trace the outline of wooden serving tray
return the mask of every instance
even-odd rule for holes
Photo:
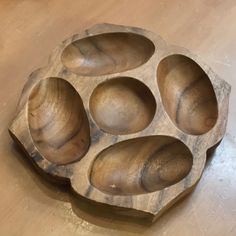
[[[38,69],[31,74],[23,90],[16,115],[9,129],[11,135],[38,168],[53,180],[69,183],[76,193],[97,203],[107,204],[133,215],[142,214],[150,217],[154,220],[175,202],[193,189],[201,176],[205,165],[207,150],[217,144],[224,136],[227,120],[230,86],[216,75],[212,70],[186,49],[168,45],[160,36],[139,28],[105,24],[99,24],[62,42],[53,52],[46,67]]]

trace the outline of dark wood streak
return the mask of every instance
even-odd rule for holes
[[[191,92],[191,88],[192,89],[205,78],[206,75],[204,74],[200,74],[202,75],[198,77],[193,81],[185,88],[183,90],[181,93],[181,94],[176,100],[177,104],[176,109],[176,117],[175,121],[177,125],[178,124],[180,123],[179,118],[181,107],[183,103],[184,97],[188,92]]]
[[[153,54],[155,50],[155,46],[149,39],[142,35],[128,32],[115,32],[113,33],[107,33],[95,35],[89,35],[88,37],[80,39],[74,41],[66,47],[63,51],[61,56],[62,62],[67,69],[74,73],[82,75],[91,76],[110,74],[129,70],[137,67],[145,63]],[[86,51],[82,51],[84,46]]]
[[[60,149],[62,147],[67,143],[77,136],[80,132],[84,122],[85,122],[85,117],[86,116],[82,115],[79,120],[80,124],[78,124],[77,130],[75,130],[68,134],[68,137],[64,137],[64,140],[60,140],[60,143],[48,143],[48,145],[56,149]],[[34,128],[31,127],[31,131],[32,130],[35,132],[41,133],[44,130],[48,128],[50,128],[51,124],[53,124],[55,121],[52,119],[49,120],[49,121],[39,128],[34,129]],[[68,119],[68,120],[65,125],[70,123],[68,123],[68,122],[73,114],[71,109],[70,115]],[[38,143],[42,143],[45,141],[43,140],[34,140]],[[57,88],[58,90],[56,91],[59,91],[59,87]],[[31,115],[32,115],[31,111],[30,114]],[[57,94],[59,94],[58,92]]]
[[[41,162],[43,159],[41,155],[37,152],[34,152],[29,155],[33,158],[33,160],[37,162]]]
[[[89,185],[84,195],[87,197],[89,197],[93,190],[93,186],[91,185]]]
[[[104,135],[104,133],[100,131],[94,123],[90,116],[91,115],[88,115],[89,122],[90,126],[91,140],[91,144],[93,145],[99,142],[100,140]],[[87,110],[87,114],[90,114],[89,113]]]
[[[155,158],[156,160],[157,155],[164,151],[166,151],[166,149],[171,147],[174,144],[179,142],[176,140],[172,142],[164,145],[160,147],[151,154],[146,160],[143,165],[143,167],[140,173],[139,179],[140,185],[144,190],[144,191],[149,192],[151,192],[151,190],[149,190],[146,186],[144,182],[144,178],[146,177],[144,177],[146,174],[146,170],[150,164]]]
[[[91,43],[98,52],[102,53],[105,57],[109,58],[109,60],[114,64],[114,68],[115,67],[117,63],[115,59],[110,55],[104,51],[104,49],[99,46],[97,40],[96,41],[94,37],[89,37],[89,39]],[[110,70],[112,69],[111,67]]]
[[[49,159],[49,161],[59,164],[63,164],[80,159],[87,151],[90,144],[89,127],[88,120],[86,116],[86,113],[83,107],[83,103],[77,91],[65,80],[58,78],[49,78],[41,81],[33,91],[33,99],[30,97],[28,108],[30,130],[33,140],[39,151],[44,156]],[[32,111],[34,115],[32,116]]]
[[[55,173],[55,172],[57,169],[57,165],[55,164],[49,164],[45,169],[46,172],[51,173]]]
[[[68,134],[68,137],[64,137],[64,138],[63,142],[62,140],[61,143],[57,143],[59,144],[52,147],[56,147],[54,148],[59,149],[65,145],[65,144],[69,142],[73,139],[78,135],[79,135],[80,132],[83,124],[84,124],[84,116],[81,116],[80,123],[77,128],[78,129],[71,132],[73,133]],[[81,137],[81,141],[83,140]]]
[[[107,148],[96,156],[92,165],[89,176],[90,182],[93,186],[103,192],[113,195],[133,195],[145,193],[163,189],[177,183],[187,175],[191,169],[192,165],[192,155],[188,148],[183,143],[176,139],[168,136],[150,136],[143,138],[137,138],[120,142]],[[162,176],[158,174],[162,170]],[[176,158],[175,155],[179,155]]]
[[[158,198],[156,202],[156,208],[155,206],[156,210],[157,211],[162,208],[162,202],[164,197],[165,191],[164,189],[163,191],[159,192]]]
[[[157,81],[164,107],[171,120],[179,129],[188,134],[197,135],[201,135],[206,133],[212,129],[216,123],[218,116],[218,107],[214,89],[208,76],[204,70],[194,61],[189,57],[179,54],[174,54],[166,57],[159,63],[157,71]],[[212,104],[207,103],[208,99],[212,99]]]

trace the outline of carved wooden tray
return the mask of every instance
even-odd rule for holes
[[[167,44],[160,36],[139,28],[105,24],[99,24],[62,42],[53,52],[46,67],[38,69],[31,74],[23,90],[16,115],[9,129],[11,135],[37,167],[54,180],[69,183],[76,193],[95,202],[115,206],[129,214],[143,213],[154,220],[171,205],[191,190],[199,180],[205,166],[207,150],[219,142],[225,133],[227,118],[230,86],[195,56],[185,49]]]

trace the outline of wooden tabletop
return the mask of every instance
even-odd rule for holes
[[[6,236],[10,235],[53,235],[57,236],[64,235],[94,235],[113,236],[122,235],[129,236],[133,235],[198,236],[202,235],[211,236],[236,236],[236,105],[235,73],[236,69],[236,32],[235,28],[236,14],[236,0],[178,0],[174,1],[136,0],[131,1],[115,0],[100,1],[92,0],[77,1],[71,0],[0,0],[0,107],[1,111],[0,120],[0,157],[1,161],[0,170],[0,235]],[[22,88],[29,74],[35,69],[46,65],[49,54],[60,42],[74,34],[95,24],[104,22],[141,27],[160,34],[169,43],[185,47],[195,53],[204,61],[221,77],[232,85],[230,104],[229,118],[226,135],[214,154],[209,158],[202,178],[195,191],[166,213],[152,225],[146,223],[141,220],[131,220],[121,217],[116,217],[108,212],[102,212],[102,208],[92,206],[82,199],[78,199],[72,194],[67,193],[66,189],[50,184],[35,172],[31,165],[15,146],[9,136],[7,128],[14,114]]]

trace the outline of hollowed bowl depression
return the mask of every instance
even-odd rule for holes
[[[43,79],[35,86],[30,95],[28,103],[28,121],[31,134],[35,145],[39,151],[45,158],[54,163],[61,164],[66,164],[82,158],[82,156],[86,153],[89,146],[90,140],[89,124],[83,105],[82,101],[79,95],[72,85],[65,80],[60,78],[51,78]]]
[[[188,175],[191,169],[193,162],[193,158],[190,151],[180,140],[167,136],[151,136],[147,137],[137,138],[120,142],[99,153],[91,167],[90,180],[93,186],[106,193],[114,195],[133,195],[161,190],[178,182]]]
[[[65,48],[62,54],[62,63],[70,70],[77,74],[82,75],[94,76],[115,73],[124,71],[136,68],[143,64],[153,55],[155,48],[154,44],[147,38],[141,35],[132,33],[116,32],[118,33],[106,33],[87,37],[73,42]]]
[[[129,134],[137,132],[142,130],[148,126],[151,122],[154,116],[156,108],[156,104],[155,99],[149,88],[141,82],[133,78],[127,77],[118,77],[106,81],[98,85],[93,92],[90,99],[90,109],[92,117],[101,129],[108,133],[115,134]]]
[[[157,75],[157,80],[160,92],[165,109],[171,119],[176,125],[178,128],[187,133],[195,135],[200,135],[206,133],[214,127],[218,117],[218,110],[216,96],[212,85],[208,76],[198,64],[186,56],[174,54],[176,55],[171,55],[163,59],[158,66]]]

